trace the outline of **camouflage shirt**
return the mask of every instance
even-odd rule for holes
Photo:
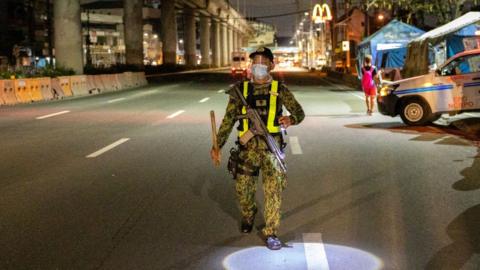
[[[229,94],[229,100],[224,117],[217,135],[218,144],[221,149],[225,144],[236,122],[238,122],[238,116],[241,115],[242,103],[233,93],[235,87],[242,87],[243,82],[232,85],[226,93]],[[296,125],[303,121],[305,115],[302,108],[293,95],[283,83],[279,83],[278,96],[281,102],[290,114],[292,125]],[[270,90],[270,83],[266,84],[254,85],[253,95],[269,94]]]

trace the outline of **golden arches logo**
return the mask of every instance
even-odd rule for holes
[[[315,23],[319,23],[332,20],[332,17],[330,8],[327,4],[319,5],[321,4],[316,4],[314,7],[312,14],[312,19]]]

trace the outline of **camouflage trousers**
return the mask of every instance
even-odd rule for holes
[[[280,223],[281,194],[286,186],[286,176],[281,170],[277,161],[272,153],[265,149],[251,148],[241,150],[239,156],[240,162],[239,166],[240,172],[237,176],[236,183],[236,191],[242,217],[247,220],[253,221],[257,208],[255,198],[258,176],[247,175],[241,171],[250,172],[246,174],[253,174],[259,171],[262,177],[263,188],[264,192],[264,208],[265,226],[262,231],[264,235],[268,235],[277,234]]]

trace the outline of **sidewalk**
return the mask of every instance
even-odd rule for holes
[[[328,71],[327,74],[327,79],[339,84],[343,84],[351,87],[355,89],[360,91],[361,89],[361,83],[357,76],[353,74],[340,73],[335,71]]]

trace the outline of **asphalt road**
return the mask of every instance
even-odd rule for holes
[[[477,134],[471,132],[480,123],[480,117],[460,120],[445,118],[434,125],[419,128],[405,127],[399,118],[390,118],[376,113],[370,117],[366,115],[361,93],[311,74],[285,74],[285,80],[305,110],[307,117],[301,125],[289,128],[287,142],[288,186],[284,193],[283,212],[280,237],[288,247],[276,252],[267,250],[257,232],[244,236],[238,231],[239,213],[235,200],[234,185],[226,170],[228,151],[234,144],[234,133],[224,149],[221,168],[213,168],[208,153],[211,146],[209,111],[215,110],[219,125],[228,98],[223,92],[231,81],[225,73],[202,74],[153,78],[148,87],[120,92],[52,102],[0,108],[0,269],[339,269],[365,270],[384,269],[480,269],[480,153]],[[263,206],[263,190],[259,187],[257,201]],[[263,218],[260,212],[255,225],[261,227]]]

